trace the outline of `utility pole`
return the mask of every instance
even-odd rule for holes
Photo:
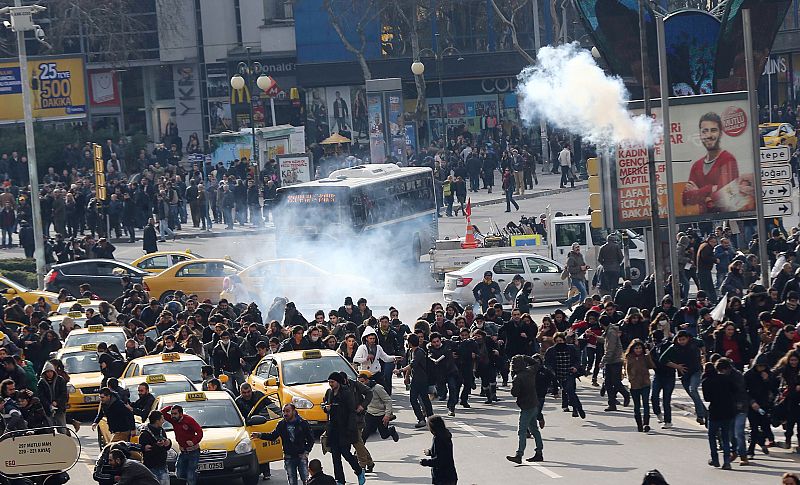
[[[534,46],[537,59],[539,50],[541,47],[541,37],[539,23],[539,0],[532,0],[533,18],[532,22],[534,31]],[[547,129],[547,124],[544,118],[540,118],[539,123],[540,127],[541,145],[542,162],[546,163],[550,161],[549,144]],[[552,171],[552,167],[548,168]]]
[[[664,290],[663,274],[659,266],[662,261],[661,252],[661,245],[659,239],[659,230],[660,224],[657,188],[657,177],[655,155],[655,147],[651,145],[648,149],[648,172],[651,212],[651,236],[653,244],[653,272],[655,276],[655,287],[656,302],[660,302],[663,296]],[[645,0],[638,0],[639,34],[641,56],[643,97],[645,114],[648,118],[652,118],[652,109],[649,89],[651,84],[650,77],[647,35],[645,20]]]
[[[32,15],[47,9],[39,5],[23,6],[21,0],[15,0],[15,6],[0,9],[0,15],[10,15],[10,23],[4,23],[16,33],[19,60],[21,89],[23,101],[24,127],[26,139],[26,153],[28,160],[28,168],[30,188],[30,200],[32,211],[32,226],[35,244],[34,255],[36,266],[38,289],[44,289],[45,260],[43,230],[39,197],[39,186],[33,122],[33,103],[30,82],[30,72],[28,67],[25,35],[25,31],[35,31],[37,40],[43,41],[44,33],[40,26],[33,23]]]

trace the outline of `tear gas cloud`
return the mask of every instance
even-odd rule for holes
[[[518,76],[520,82],[517,88],[521,117],[527,124],[544,117],[549,124],[581,136],[595,145],[615,144],[624,142],[651,145],[657,140],[656,128],[651,120],[643,115],[634,116],[625,108],[630,97],[621,78],[607,75],[596,63],[589,52],[575,43],[553,46],[544,46],[539,51],[536,64],[525,68]]]

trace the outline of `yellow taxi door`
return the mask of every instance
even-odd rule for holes
[[[259,415],[264,417],[268,420],[265,424],[261,425],[247,427],[248,433],[256,432],[263,433],[268,433],[274,431],[277,425],[282,418],[282,408],[279,396],[277,392],[273,392],[264,396],[255,406],[251,412],[247,417],[248,421],[253,416]],[[253,441],[253,445],[256,451],[259,464],[263,464],[283,459],[283,450],[279,438],[273,441],[267,441],[258,439]]]

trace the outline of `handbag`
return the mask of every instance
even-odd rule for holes
[[[561,280],[566,280],[569,276],[569,272],[567,267],[563,267],[565,268],[563,269],[560,276]]]

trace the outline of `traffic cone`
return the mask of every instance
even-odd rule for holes
[[[464,242],[460,245],[464,249],[474,249],[479,247],[478,241],[476,239],[474,235],[474,229],[471,223],[471,200],[468,200],[467,206],[464,212],[466,217],[467,223],[465,238]]]

